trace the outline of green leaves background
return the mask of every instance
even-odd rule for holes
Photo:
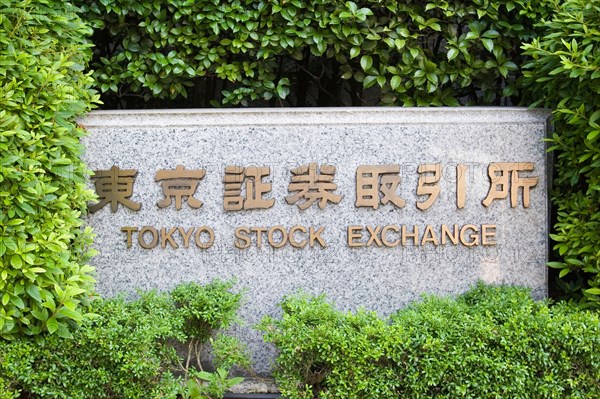
[[[107,106],[133,108],[154,104],[158,106],[280,105],[406,105],[515,104],[519,97],[517,82],[522,57],[519,48],[522,42],[535,35],[534,23],[549,13],[550,5],[547,1],[484,1],[452,2],[443,0],[419,1],[366,1],[281,0],[269,1],[231,0],[171,1],[157,0],[132,3],[128,0],[75,0],[83,7],[85,20],[92,21],[95,31],[94,75]]]
[[[85,38],[92,32],[79,18],[74,8],[61,1],[26,1],[8,0],[3,2],[0,14],[0,298],[0,336],[9,339],[18,335],[35,335],[45,331],[68,337],[71,324],[82,321],[85,311],[81,308],[88,305],[93,281],[91,274],[93,269],[85,264],[89,256],[90,231],[82,226],[81,216],[93,194],[86,190],[85,177],[88,171],[79,158],[83,150],[78,141],[84,131],[75,125],[75,118],[85,112],[98,98],[92,89],[93,80],[86,68],[91,51]]]

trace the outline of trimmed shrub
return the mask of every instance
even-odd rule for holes
[[[553,186],[552,201],[557,210],[557,220],[552,238],[555,242],[554,248],[560,260],[549,265],[560,270],[559,277],[566,277],[563,285],[572,297],[581,298],[585,305],[600,308],[600,100],[598,94],[600,90],[600,6],[597,2],[588,0],[568,0],[555,3],[556,10],[552,17],[539,24],[544,33],[542,37],[524,45],[525,54],[533,60],[524,66],[527,89],[536,100],[533,105],[554,108],[554,131],[551,141],[551,149],[555,150],[555,163],[556,173]]]
[[[98,97],[91,88],[94,79],[85,71],[91,52],[85,38],[92,32],[79,18],[69,2],[49,0],[4,0],[0,17],[0,166],[0,336],[9,339],[20,334],[33,335],[46,331],[65,337],[70,335],[69,325],[81,321],[94,281],[91,275],[93,269],[85,264],[89,256],[90,230],[82,228],[81,216],[86,210],[86,202],[92,199],[93,192],[86,190],[85,177],[88,171],[80,158],[83,149],[78,140],[85,133],[75,124],[75,118],[88,110]]]
[[[452,3],[446,0],[416,1],[367,0],[357,1],[273,1],[235,0],[221,1],[149,0],[134,2],[127,0],[76,0],[83,10],[84,19],[91,21],[94,27],[94,74],[106,105],[113,108],[194,107],[224,104],[318,106],[363,105],[402,105],[517,104],[519,97],[516,80],[520,75],[519,66],[523,60],[519,48],[522,42],[536,35],[533,25],[551,10],[547,1],[479,0]]]
[[[181,378],[190,380],[190,389],[203,393],[210,389],[214,398],[222,397],[229,381],[239,382],[239,379],[228,378],[231,367],[248,363],[238,341],[232,337],[215,336],[216,329],[229,327],[239,304],[240,294],[230,292],[231,283],[214,282],[205,286],[190,284],[178,286],[173,294],[146,292],[137,301],[127,301],[123,298],[93,301],[95,316],[86,318],[78,329],[74,330],[72,339],[65,339],[54,334],[35,339],[24,337],[9,341],[0,341],[0,386],[5,385],[0,398],[26,397],[31,398],[115,399],[120,398],[173,398],[185,393]],[[221,371],[213,374],[192,367],[176,354],[175,343],[185,343],[190,340],[197,340],[204,345],[217,347],[221,361],[217,364]],[[181,304],[175,296],[191,296],[196,294],[204,299],[201,304]],[[202,377],[222,383],[219,387],[199,381]],[[199,327],[190,334],[187,326],[194,322]],[[221,299],[229,305],[224,308]]]
[[[412,398],[591,398],[600,396],[600,321],[597,314],[579,311],[564,304],[548,308],[546,303],[533,301],[527,290],[511,287],[491,287],[480,284],[456,299],[429,296],[396,313],[387,320],[380,319],[373,312],[341,313],[323,298],[300,295],[288,297],[282,302],[283,314],[281,319],[265,318],[260,327],[265,333],[265,341],[274,343],[280,351],[277,361],[276,377],[285,398],[376,398],[389,397]]]

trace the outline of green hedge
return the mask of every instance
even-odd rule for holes
[[[78,140],[85,133],[75,125],[75,118],[88,110],[98,97],[91,88],[94,79],[85,71],[91,52],[85,38],[92,32],[81,20],[69,2],[49,0],[3,0],[0,13],[0,322],[0,337],[11,338],[18,334],[33,335],[46,331],[69,337],[69,325],[83,319],[81,306],[88,306],[90,291],[94,281],[91,275],[93,269],[85,264],[89,255],[90,231],[82,228],[81,216],[86,210],[86,202],[92,199],[92,193],[86,189],[85,178],[87,170],[80,158],[83,149]]]
[[[556,176],[553,186],[552,199],[557,211],[557,221],[553,238],[560,261],[552,262],[550,266],[560,269],[559,277],[565,277],[564,288],[575,298],[580,297],[585,305],[600,308],[600,95],[600,11],[600,3],[588,0],[570,0],[557,3],[558,7],[552,18],[539,24],[545,35],[524,46],[525,54],[533,59],[524,67],[528,92],[535,94],[536,104],[554,109],[554,132],[552,138],[552,147],[555,151]]]
[[[576,310],[566,305],[548,307],[546,303],[533,301],[525,289],[506,287],[491,287],[480,284],[456,299],[429,296],[392,316],[389,320],[381,319],[371,312],[341,313],[322,297],[299,295],[288,297],[282,302],[283,316],[279,319],[266,317],[261,325],[266,341],[275,343],[280,352],[277,360],[276,377],[283,394],[288,399],[304,398],[524,398],[600,398],[600,320],[597,314]]]
[[[176,398],[194,391],[215,398],[222,397],[225,390],[240,379],[229,379],[229,370],[235,365],[247,365],[248,361],[243,349],[234,338],[221,335],[215,337],[215,331],[227,328],[235,318],[242,295],[230,292],[232,284],[217,281],[204,286],[190,283],[179,286],[171,293],[146,292],[136,301],[127,301],[122,298],[94,301],[95,317],[84,320],[79,328],[74,330],[72,340],[53,335],[35,339],[24,337],[8,341],[0,339],[0,399],[24,398],[91,399]],[[213,347],[213,365],[219,369],[218,373],[201,372],[196,364],[195,353],[186,359],[178,356],[175,347],[187,342],[199,344],[196,349],[199,353],[203,347]],[[189,392],[184,387],[182,379],[190,382]],[[184,298],[200,298],[195,303]],[[192,398],[205,398],[208,396],[192,396]],[[197,383],[203,379],[207,380],[202,384]]]
[[[222,104],[320,106],[391,104],[404,105],[514,104],[520,99],[516,82],[523,59],[519,49],[521,43],[536,35],[534,25],[552,9],[547,1],[475,0],[461,2],[442,0],[419,1],[365,0],[360,1],[302,0],[281,1],[233,0],[222,1],[150,0],[135,2],[128,0],[76,0],[84,11],[83,16],[94,25],[94,77],[108,107],[132,107],[205,106]]]

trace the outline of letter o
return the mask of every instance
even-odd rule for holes
[[[145,249],[151,249],[155,247],[157,245],[159,236],[157,229],[151,226],[145,226],[139,231],[138,236],[138,242],[141,247]],[[147,244],[143,237],[146,232],[150,232],[152,236],[152,240],[148,243]]]
[[[274,226],[269,229],[268,234],[268,240],[270,245],[274,248],[280,248],[284,246],[287,242],[288,237],[286,229],[282,226],[277,225],[279,226]],[[280,242],[276,243],[273,238],[273,233],[278,230],[282,233],[282,238]]]
[[[195,240],[196,246],[202,249],[207,249],[211,247],[213,245],[214,241],[214,232],[212,228],[206,226],[202,226],[202,227],[197,228],[194,236]],[[201,237],[200,237],[203,232],[206,232],[209,236],[209,240],[206,242],[202,242]]]

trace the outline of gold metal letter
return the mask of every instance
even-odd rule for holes
[[[458,164],[456,167],[456,190],[457,208],[460,209],[464,208],[466,201],[466,181],[467,179],[466,174],[467,170],[467,166],[463,164]]]
[[[157,245],[158,241],[158,232],[155,227],[149,226],[144,226],[140,231],[138,234],[138,242],[141,247],[145,249],[151,249],[155,247]],[[150,243],[146,243],[144,239],[144,234],[146,233],[148,232],[152,235],[152,239]]]
[[[376,226],[374,230],[369,226],[366,226],[368,231],[370,234],[370,238],[365,246],[369,247],[374,242],[379,248],[383,245],[379,238],[379,235],[381,230],[381,226]]]
[[[319,242],[322,248],[326,248],[326,244],[321,235],[324,231],[324,227],[319,227],[315,233],[313,226],[309,227],[309,244],[311,248],[315,246],[314,245],[315,241]]]
[[[419,243],[418,237],[419,233],[419,229],[417,225],[412,226],[414,229],[412,233],[408,233],[405,225],[402,225],[401,230],[401,235],[402,245],[406,247],[406,242],[408,237],[413,239],[413,245],[418,247]]]
[[[471,224],[467,224],[462,227],[460,231],[460,240],[463,245],[468,246],[474,246],[479,244],[479,236],[478,234],[479,232],[476,226]],[[469,235],[469,237],[473,240],[469,242],[465,240],[464,236],[465,232],[470,229],[474,232]]]
[[[496,245],[496,241],[492,240],[488,241],[488,237],[492,238],[493,240],[496,236],[496,225],[490,225],[484,224],[482,226],[481,241],[482,245],[486,246],[490,245],[488,246]]]
[[[348,226],[347,233],[347,238],[348,246],[351,247],[361,247],[365,245],[360,241],[357,242],[353,240],[357,238],[360,240],[362,237],[362,227],[360,226]]]
[[[172,235],[177,229],[178,228],[172,227],[167,233],[166,228],[162,227],[160,232],[161,242],[161,247],[164,248],[166,247],[166,242],[168,241],[171,246],[175,249],[179,247],[177,243],[173,240]]]
[[[439,242],[435,233],[432,226],[427,224],[421,241],[421,246],[423,246],[427,243],[430,242],[437,246],[439,245]]]
[[[202,249],[207,249],[211,247],[213,245],[214,241],[214,232],[212,228],[205,226],[203,226],[196,229],[195,238],[195,242],[197,246],[198,247]],[[209,240],[205,243],[201,241],[201,235],[204,231],[205,232],[209,235]]]
[[[258,248],[261,248],[262,244],[262,233],[267,232],[267,228],[263,227],[251,227],[250,230],[255,232],[256,234],[256,243]]]
[[[263,195],[271,191],[272,183],[266,183],[262,181],[263,177],[270,175],[270,167],[251,167],[227,166],[225,169],[225,175],[223,180],[225,184],[224,200],[223,204],[225,211],[237,211],[243,209],[266,209],[272,207],[276,201],[272,198],[268,199],[263,198]],[[242,186],[244,181],[246,181],[245,189],[246,199],[242,195]]]
[[[138,211],[141,207],[141,203],[137,203],[128,199],[133,193],[133,186],[137,170],[132,169],[126,170],[121,170],[116,166],[112,166],[110,170],[98,170],[94,171],[94,176],[91,178],[95,180],[95,188],[100,201],[96,204],[87,206],[91,213],[96,212],[109,203],[111,204],[111,210],[113,213],[117,211],[118,203],[134,211]]]
[[[306,246],[307,242],[306,238],[299,242],[295,241],[294,236],[295,231],[300,231],[306,234],[307,232],[306,228],[300,225],[294,225],[290,230],[289,234],[289,238],[288,238],[291,245],[296,248],[302,248]]]
[[[250,233],[250,229],[247,227],[239,227],[235,229],[235,236],[237,239],[234,243],[235,247],[239,249],[246,249],[250,247],[251,245],[251,240],[249,236],[247,235]],[[246,233],[244,234],[241,233]]]
[[[418,180],[417,195],[427,195],[429,196],[424,202],[417,202],[417,207],[421,210],[425,210],[429,209],[440,193],[440,188],[438,184],[441,177],[441,164],[421,164],[418,168],[418,174],[429,173],[433,173],[433,176],[425,175],[420,176]]]
[[[183,239],[183,243],[185,248],[188,248],[189,246],[189,240],[192,235],[194,228],[189,228],[187,232],[181,227],[178,227],[178,230]]]
[[[510,194],[510,201],[512,209],[517,207],[519,188],[522,188],[523,202],[523,207],[528,208],[530,204],[530,189],[538,184],[539,177],[520,177],[518,172],[534,171],[534,164],[530,162],[522,163],[491,163],[488,167],[488,175],[490,179],[490,188],[487,196],[482,202],[484,206],[489,207],[492,202],[496,199],[505,199]]]
[[[136,227],[123,226],[125,227],[121,227],[121,231],[123,231],[127,233],[127,248],[131,248],[132,244],[132,233],[138,231],[138,228]]]
[[[286,243],[288,238],[286,229],[282,226],[277,225],[279,226],[274,226],[269,229],[267,236],[269,244],[274,248],[279,248],[283,247]],[[282,234],[282,238],[279,243],[275,242],[274,238],[273,237],[275,231],[279,230]]]
[[[180,210],[182,205],[182,198],[187,196],[187,202],[190,207],[195,209],[199,208],[204,204],[200,201],[193,197],[200,180],[204,177],[206,172],[202,169],[194,170],[185,170],[184,165],[177,165],[175,170],[159,170],[155,176],[155,181],[162,181],[162,187],[164,198],[157,203],[159,208],[165,208],[172,204],[172,197],[175,197],[175,206],[176,210]]]
[[[401,208],[405,206],[405,201],[396,194],[397,188],[401,181],[399,174],[400,170],[400,165],[362,165],[357,168],[356,173],[356,207],[370,207],[374,209],[378,208],[380,203],[385,205],[391,201],[396,207]],[[383,196],[380,199],[380,191]]]
[[[449,231],[451,230],[444,224],[443,223],[441,227],[442,233],[442,245],[446,245],[446,238],[449,238],[451,242],[455,245],[458,245],[459,241],[459,231],[457,223],[453,225],[453,233]]]
[[[389,230],[393,230],[397,233],[401,232],[400,231],[397,226],[391,225],[389,225],[384,227],[381,234],[381,238],[383,243],[386,247],[394,247],[399,245],[400,241],[398,240],[391,242],[387,240],[387,233]]]
[[[288,192],[292,194],[285,198],[288,204],[295,204],[302,200],[297,206],[303,210],[311,206],[314,202],[318,200],[318,205],[320,209],[324,209],[328,201],[337,205],[343,197],[332,192],[337,190],[337,184],[333,183],[333,180],[336,170],[335,166],[329,165],[322,165],[320,169],[320,173],[317,172],[317,163],[311,163],[308,165],[303,165],[291,170],[292,174],[291,182],[288,186]]]

